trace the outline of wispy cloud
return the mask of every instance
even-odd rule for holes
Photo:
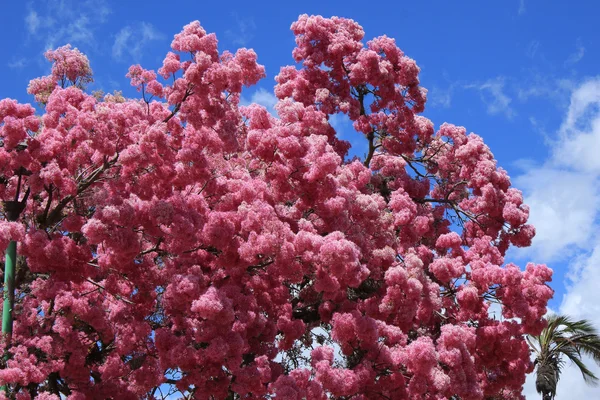
[[[247,17],[241,18],[236,14],[232,15],[235,20],[235,25],[236,29],[229,29],[225,31],[226,36],[234,45],[239,46],[247,46],[249,42],[253,39],[255,30],[256,30],[256,25],[252,17]]]
[[[482,83],[464,85],[464,89],[474,89],[478,91],[482,101],[486,104],[487,112],[492,115],[502,114],[511,119],[516,115],[516,111],[511,107],[512,99],[506,92],[505,85],[506,81],[504,77],[498,77],[493,79],[490,79]]]
[[[439,106],[444,108],[448,108],[452,105],[452,100],[455,88],[457,87],[457,83],[453,83],[446,89],[435,86],[428,92],[428,100],[431,105],[435,106]]]
[[[25,18],[25,27],[30,36],[30,40],[43,41],[45,49],[54,48],[69,43],[76,46],[88,45],[92,49],[95,42],[95,32],[99,25],[105,22],[111,11],[104,0],[87,0],[83,1],[67,0],[48,0],[37,3],[28,5],[29,11]]]
[[[566,117],[561,126],[559,134],[559,140],[553,150],[553,157],[559,165],[575,170],[600,176],[600,159],[597,154],[600,147],[600,77],[584,82],[572,94],[569,108]]]
[[[535,73],[528,77],[524,77],[519,80],[518,84],[515,84],[518,98],[521,101],[527,101],[533,98],[539,98],[549,100],[562,110],[569,106],[569,96],[575,88],[575,82],[567,78],[560,78],[550,75]]]
[[[576,51],[570,55],[569,56],[565,62],[565,66],[571,66],[577,63],[584,57],[585,53],[585,47],[584,47],[580,38],[578,38],[576,42]]]
[[[570,94],[575,88],[576,82],[570,78],[559,78],[554,75],[539,72],[535,69],[523,71],[519,78],[500,76],[482,81],[469,82],[457,80],[453,81],[446,79],[449,83],[446,87],[434,85],[428,94],[428,102],[429,106],[447,108],[451,107],[454,97],[462,91],[470,91],[478,95],[485,106],[488,114],[493,115],[502,115],[512,120],[517,114],[518,105],[515,105],[515,99],[522,103],[535,99],[549,102],[558,109],[563,110],[568,107]]]
[[[531,58],[531,59],[535,58],[536,53],[538,52],[540,46],[540,42],[537,40],[532,40],[529,44],[527,49],[526,52],[527,57]]]
[[[164,39],[166,37],[156,29],[152,24],[145,22],[140,22],[140,23],[123,27],[116,35],[112,48],[112,57],[121,61],[126,55],[135,61],[139,61],[142,57],[144,48],[151,42]]]
[[[517,114],[511,105],[513,98],[508,94],[507,83],[508,79],[502,76],[497,77],[481,82],[467,83],[463,81],[458,81],[452,82],[446,89],[435,86],[428,94],[430,105],[447,108],[451,106],[453,96],[457,90],[470,90],[476,92],[486,107],[487,113],[491,115],[503,115],[511,120]]]
[[[128,26],[121,29],[117,34],[112,49],[112,54],[114,58],[121,58],[127,46],[127,44],[130,40],[132,35],[132,29]]]
[[[14,59],[6,64],[9,68],[19,70],[23,68],[27,65],[27,59],[25,58],[17,58],[19,59]]]
[[[519,4],[518,13],[519,16],[523,15],[526,13],[526,9],[525,0],[519,0]]]
[[[39,16],[36,11],[32,10],[31,9],[25,18],[25,20],[26,28],[30,34],[35,34],[40,26],[41,21],[40,20]]]
[[[240,100],[240,105],[245,106],[252,104],[258,104],[266,108],[269,113],[274,116],[278,116],[277,115],[275,107],[278,101],[278,99],[273,92],[268,91],[263,88],[258,88],[252,95],[248,101],[247,97],[242,96]]]

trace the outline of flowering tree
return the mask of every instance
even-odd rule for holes
[[[12,240],[18,243],[15,321],[11,343],[4,341],[8,361],[0,373],[8,398],[129,399],[165,397],[178,392],[188,398],[209,399],[274,398],[281,399],[500,399],[519,398],[526,373],[533,369],[524,335],[540,333],[550,290],[551,269],[529,263],[525,271],[502,260],[510,245],[529,246],[535,229],[526,223],[529,209],[480,137],[445,123],[435,132],[432,122],[419,115],[424,109],[427,92],[419,85],[417,65],[385,35],[363,44],[363,29],[351,19],[301,16],[292,26],[297,45],[292,54],[301,67],[285,66],[276,78],[277,118],[258,105],[240,106],[241,87],[252,85],[266,75],[253,50],[218,53],[216,38],[194,21],[176,35],[158,73],[135,65],[127,73],[142,99],[127,99],[117,93],[100,97],[84,92],[93,75],[86,57],[68,45],[45,54],[53,64],[51,75],[31,81],[29,91],[44,109],[40,118],[32,107],[9,99],[0,100],[0,199],[6,201],[4,219],[0,221],[0,251]],[[351,145],[337,136],[329,121],[337,113],[346,114],[369,145],[365,159],[344,160]],[[7,217],[6,206],[20,204],[16,222]],[[490,304],[501,303],[503,318],[490,316]]]

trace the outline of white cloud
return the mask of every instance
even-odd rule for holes
[[[265,107],[272,115],[277,116],[276,112],[274,108],[278,101],[278,99],[273,93],[266,90],[260,87],[258,90],[254,92],[251,98],[251,103],[256,103]]]
[[[558,164],[572,169],[576,169],[589,174],[600,175],[600,157],[598,157],[600,146],[600,77],[585,82],[573,92],[568,113],[560,129],[559,141],[555,147],[553,156]]]
[[[533,59],[538,51],[540,46],[540,42],[536,40],[532,40],[529,44],[529,45],[527,49],[526,54],[528,57]]]
[[[91,19],[85,13],[65,25],[59,30],[57,32],[50,43],[52,43],[51,47],[62,45],[62,43],[56,43],[59,39],[64,37],[69,43],[90,43],[94,41],[94,37]]]
[[[113,58],[121,60],[126,54],[135,61],[139,61],[142,57],[144,48],[151,42],[163,39],[164,35],[158,31],[156,29],[152,24],[146,22],[142,22],[137,24],[123,27],[116,35],[112,48],[112,54]]]
[[[75,46],[92,46],[95,42],[95,32],[98,26],[106,21],[111,11],[104,0],[88,0],[84,1],[66,0],[47,0],[35,4],[35,10],[29,5],[29,12],[25,18],[25,26],[30,35],[30,39],[43,42],[45,49],[55,48],[69,43]]]
[[[117,34],[112,49],[112,53],[113,57],[118,58],[122,57],[123,53],[132,34],[132,29],[128,26],[121,29]]]
[[[560,130],[560,138],[554,149],[553,158],[565,168],[578,171],[583,176],[587,177],[589,186],[597,188],[600,175],[600,162],[596,159],[600,145],[600,77],[583,83],[573,93],[569,110]],[[588,251],[581,251],[569,262],[567,290],[562,299],[560,313],[568,315],[575,319],[586,319],[592,322],[596,328],[600,329],[600,261],[600,224],[598,220],[600,209],[596,200],[595,216],[590,218],[591,230],[589,234],[591,244]],[[557,392],[556,400],[600,398],[600,388],[585,385],[580,372],[577,367],[568,363],[562,373]],[[600,366],[596,365],[589,357],[584,357],[584,361],[594,374],[600,377]],[[573,196],[584,202],[583,195],[575,192]]]
[[[469,84],[464,86],[465,89],[474,89],[478,91],[482,100],[486,105],[488,113],[492,115],[500,114],[504,114],[507,118],[511,119],[516,115],[516,111],[511,106],[512,98],[506,94],[505,85],[505,78],[501,77],[487,80],[486,82],[475,84]]]
[[[552,76],[536,73],[529,78],[521,79],[516,86],[516,88],[519,100],[526,101],[532,98],[540,98],[546,100],[550,100],[558,106],[562,112],[568,105],[568,98],[575,88],[575,84],[572,80],[564,78],[557,78]]]
[[[594,178],[578,172],[573,172],[558,168],[552,165],[543,165],[531,169],[514,180],[515,186],[524,190],[526,204],[530,206],[530,221],[536,228],[536,234],[531,247],[517,250],[516,253],[521,257],[526,257],[541,262],[548,262],[562,260],[571,255],[573,251],[584,248],[588,245],[595,228],[594,220],[600,206],[598,186],[594,185]]]
[[[587,319],[596,323],[596,326],[600,327],[600,292],[598,289],[598,282],[600,282],[600,240],[597,240],[592,251],[574,259],[569,266],[569,280],[568,289],[562,300],[560,308],[561,312],[580,319]]]
[[[600,291],[598,287],[600,283],[600,242],[597,238],[590,252],[581,254],[572,261],[569,266],[569,274],[570,282],[567,286],[567,291],[562,300],[559,313],[567,315],[576,320],[586,319],[593,323],[596,328],[600,328]],[[567,360],[558,384],[556,400],[583,399],[600,398],[600,388],[586,385],[578,368]],[[596,376],[600,376],[600,367],[590,357],[584,356],[583,361]]]
[[[159,40],[163,38],[164,36],[163,34],[156,30],[152,24],[144,22],[141,23],[141,28],[142,38],[145,40]]]
[[[555,140],[550,145],[550,155],[544,164],[530,166],[526,172],[515,179],[516,186],[524,191],[525,201],[531,208],[530,222],[535,226],[537,233],[530,248],[514,251],[517,256],[531,258],[549,263],[563,260],[567,257],[573,257],[594,243],[600,230],[598,218],[600,214],[600,161],[598,156],[600,147],[600,77],[583,83],[573,91],[570,97],[570,104]]]
[[[27,59],[23,58],[17,58],[19,59],[13,58],[14,59],[10,62],[6,64],[9,68],[14,69],[20,69],[24,68],[27,63]]]
[[[428,92],[428,103],[435,107],[436,106],[440,106],[444,108],[450,108],[452,101],[453,93],[457,85],[456,83],[452,83],[447,89],[443,89],[439,87],[435,86]]]
[[[30,34],[35,34],[40,26],[40,19],[36,11],[32,10],[31,9],[25,19],[25,21],[27,29]]]
[[[488,309],[488,314],[489,318],[501,321],[503,320],[502,311],[502,305],[499,303],[493,302]]]
[[[249,99],[243,95],[240,100],[240,106],[248,106],[251,104],[258,104],[266,108],[267,110],[272,116],[277,117],[277,113],[275,109],[278,99],[273,93],[268,91],[263,88],[258,88],[252,95]]]
[[[470,90],[478,94],[486,107],[489,115],[503,115],[510,119],[517,115],[513,100],[517,99],[521,102],[525,102],[531,99],[537,99],[550,102],[562,112],[569,104],[568,100],[576,85],[572,79],[558,77],[532,69],[527,71],[518,78],[499,76],[483,81],[469,82],[457,80],[450,83],[446,88],[435,86],[428,94],[428,104],[433,106],[450,107],[453,96],[458,90]],[[527,54],[532,57],[538,52],[536,42],[529,49]]]
[[[574,92],[571,97],[571,102],[566,119],[561,127],[563,135],[568,134],[579,126],[582,127],[581,123],[585,123],[593,120],[594,119],[581,120],[584,115],[588,110],[590,106],[597,106],[600,101],[600,77],[593,79],[589,79],[579,86]]]
[[[519,2],[518,15],[520,16],[524,14],[525,14],[526,11],[525,0],[519,0]]]
[[[253,18],[251,17],[240,18],[235,12],[232,16],[236,20],[235,25],[237,29],[233,30],[229,29],[225,31],[226,36],[234,45],[239,46],[245,46],[252,40],[254,36],[254,32],[256,29],[256,25]]]
[[[535,379],[536,379],[534,374],[530,374],[528,375],[527,375],[525,384],[523,389],[523,393],[522,393],[525,397],[525,399],[539,399],[542,397],[536,392],[535,385]]]
[[[514,102],[515,97],[521,102],[525,102],[531,99],[536,99],[544,101],[549,101],[562,112],[568,105],[568,100],[571,93],[575,88],[575,82],[568,78],[561,78],[532,69],[523,74],[518,79],[504,76],[499,76],[483,81],[469,82],[458,80],[451,83],[446,87],[434,86],[428,93],[428,106],[447,108],[451,106],[454,94],[461,90],[470,90],[479,95],[489,115],[503,115],[509,119],[513,119],[517,114]],[[532,58],[537,52],[538,42],[533,41],[526,53]]]
[[[572,91],[569,106],[555,140],[551,143],[550,156],[544,164],[530,167],[528,171],[515,180],[516,186],[524,190],[526,204],[531,206],[531,220],[538,232],[530,249],[519,249],[518,254],[552,264],[569,257],[566,290],[558,311],[575,319],[587,319],[600,329],[600,240],[600,161],[598,157],[600,146],[600,77],[582,83]],[[556,400],[600,398],[600,388],[584,385],[579,369],[567,361],[562,373],[557,392]],[[528,379],[524,394],[529,398],[540,398],[535,389],[533,374]],[[600,368],[590,358],[584,358],[585,363],[596,374],[600,376]]]
[[[582,43],[581,39],[579,38],[576,43],[576,51],[569,56],[565,62],[565,66],[568,66],[573,65],[577,63],[584,57],[585,53],[585,48]]]
[[[504,81],[501,79],[497,79],[492,81],[489,81],[480,86],[480,91],[487,92],[492,96],[490,100],[486,101],[489,113],[492,114],[504,113],[508,118],[512,118],[516,113],[510,106],[512,99],[504,93]]]

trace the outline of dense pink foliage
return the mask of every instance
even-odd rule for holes
[[[285,66],[276,78],[277,118],[258,105],[239,106],[241,90],[266,76],[253,50],[218,53],[217,39],[194,21],[177,34],[158,72],[132,65],[127,75],[142,99],[108,95],[101,100],[83,91],[92,74],[86,56],[68,46],[46,53],[53,65],[51,75],[32,81],[28,90],[45,109],[40,118],[31,106],[0,99],[0,199],[7,201],[31,191],[18,223],[0,219],[0,252],[14,239],[21,257],[14,331],[8,364],[0,373],[0,383],[8,383],[18,399],[101,398],[126,399],[150,398],[173,389],[199,399],[267,398],[288,399],[517,399],[531,366],[524,334],[538,334],[552,290],[547,286],[553,272],[544,265],[528,264],[525,271],[503,260],[509,245],[528,246],[534,234],[523,200],[480,137],[454,125],[444,124],[436,132],[431,121],[419,115],[425,108],[426,90],[419,85],[419,68],[385,35],[363,44],[363,29],[351,19],[302,16],[292,26],[297,45],[292,54],[301,67]],[[370,147],[366,160],[344,160],[351,144],[338,138],[328,119],[337,112],[346,114]],[[492,302],[501,304],[503,317],[489,313]]]

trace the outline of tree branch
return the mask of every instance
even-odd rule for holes
[[[189,96],[193,93],[190,88],[188,88],[185,93],[181,101],[175,107],[169,116],[164,119],[163,122],[166,123],[178,113],[181,107],[181,106]]]
[[[111,293],[112,292],[108,292],[104,286],[96,282],[89,278],[87,278],[86,281],[105,291],[110,294],[118,300],[120,300],[126,303],[131,305],[135,305],[135,303],[125,298],[120,295]]]
[[[119,154],[117,153],[114,158],[109,161],[105,161],[102,166],[97,167],[89,176],[78,184],[77,193],[74,195],[69,195],[62,199],[50,213],[50,214],[41,218],[40,227],[45,228],[59,221],[62,212],[66,206],[80,194],[93,184],[99,180],[102,173],[113,166],[116,162],[118,160]]]

